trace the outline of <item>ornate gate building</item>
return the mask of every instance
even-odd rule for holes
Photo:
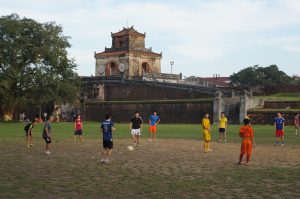
[[[162,53],[158,53],[152,52],[152,48],[145,48],[145,39],[146,33],[142,34],[135,30],[133,26],[129,28],[124,28],[120,31],[116,33],[111,33],[112,40],[112,44],[111,48],[105,48],[104,52],[95,53],[96,65],[95,72],[96,76],[109,76],[124,75],[127,77],[138,77],[142,76],[146,73],[161,73],[161,63]]]

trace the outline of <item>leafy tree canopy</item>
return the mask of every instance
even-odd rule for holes
[[[244,68],[246,69],[241,70],[237,73],[234,73],[234,74],[230,76],[231,82],[232,84],[240,86],[253,87],[260,85],[261,86],[268,86],[285,85],[289,84],[292,82],[292,78],[282,71],[280,71],[276,65],[271,65],[267,67],[263,67],[256,65],[255,66]]]
[[[55,24],[54,22],[40,23],[32,19],[24,18],[20,18],[16,13],[8,16],[2,16],[0,19],[0,96],[2,109],[12,111],[21,106],[30,103],[35,103],[39,104],[51,102],[70,102],[75,99],[79,86],[78,76],[76,72],[76,65],[73,59],[69,59],[67,55],[67,48],[72,47],[68,41],[69,37],[63,35],[63,30],[61,26]]]

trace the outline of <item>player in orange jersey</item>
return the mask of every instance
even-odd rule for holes
[[[242,160],[244,155],[247,155],[246,163],[245,165],[249,166],[250,164],[250,159],[252,152],[252,145],[255,149],[255,146],[254,135],[252,127],[250,125],[250,120],[246,118],[245,118],[243,122],[244,122],[244,126],[240,127],[239,136],[243,139],[242,142],[241,147],[241,151],[238,164],[242,164]]]

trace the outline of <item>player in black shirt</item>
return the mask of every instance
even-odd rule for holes
[[[134,143],[134,146],[140,146],[140,138],[142,131],[143,120],[142,119],[139,115],[139,113],[137,110],[134,114],[134,116],[130,119],[130,123],[131,137]]]
[[[36,122],[34,119],[33,121],[25,126],[24,129],[25,134],[26,138],[26,143],[27,147],[33,147],[34,145],[32,143],[32,130],[36,124]]]

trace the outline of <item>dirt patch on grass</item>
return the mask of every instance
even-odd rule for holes
[[[210,147],[214,150],[210,153],[203,153],[202,141],[198,140],[168,139],[162,139],[155,142],[142,141],[141,147],[131,152],[127,150],[127,146],[132,144],[129,139],[114,139],[114,150],[111,164],[100,164],[99,152],[102,144],[100,140],[86,140],[82,143],[72,143],[71,139],[54,140],[52,154],[48,156],[44,154],[42,140],[37,141],[35,147],[27,149],[21,141],[14,143],[4,143],[0,145],[1,165],[0,194],[1,198],[204,198],[297,198],[300,193],[299,189],[293,189],[300,185],[300,146],[283,146],[259,145],[253,152],[251,167],[235,165],[238,159],[240,145],[236,143],[219,144],[213,142]]]

